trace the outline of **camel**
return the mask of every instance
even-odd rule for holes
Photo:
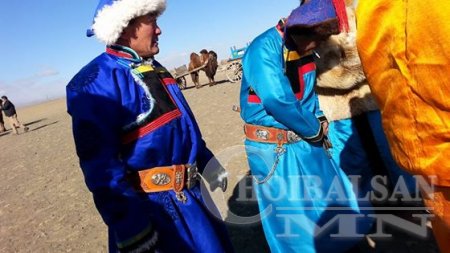
[[[205,49],[200,50],[200,55],[194,52],[190,53],[190,61],[188,67],[188,71],[190,72],[191,78],[196,88],[200,88],[199,77],[199,73],[200,69],[204,71],[209,81],[209,86],[216,85],[214,78],[218,68],[217,55],[214,51],[208,51]],[[196,72],[192,70],[198,69]]]
[[[215,75],[217,71],[218,65],[217,58],[217,54],[213,51],[212,50],[208,52],[206,49],[204,49],[200,51],[202,63],[206,67],[202,70],[206,72],[205,73],[209,80],[209,86],[215,85],[216,84],[214,78]]]

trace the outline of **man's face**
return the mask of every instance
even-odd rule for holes
[[[151,57],[159,53],[158,41],[158,37],[161,33],[161,30],[157,24],[157,17],[150,15],[145,15],[137,18],[132,21],[129,26],[124,29],[122,36],[123,39],[127,40],[127,46],[131,48],[137,52],[141,57],[146,58]]]
[[[325,36],[317,36],[311,35],[313,36],[299,35],[293,35],[291,37],[294,42],[296,46],[297,52],[301,55],[303,55],[308,52],[315,49],[316,48],[324,41],[329,38],[329,36],[323,37]]]

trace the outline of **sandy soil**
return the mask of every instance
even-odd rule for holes
[[[0,172],[2,176],[0,187],[0,252],[107,252],[107,239],[106,228],[96,210],[91,197],[85,186],[82,173],[79,168],[72,138],[70,116],[66,113],[65,100],[61,99],[18,109],[19,120],[30,128],[29,132],[15,136],[9,131],[0,135]],[[235,155],[225,163],[230,175],[229,187],[223,198],[217,202],[225,219],[229,219],[227,209],[238,215],[250,216],[258,212],[254,201],[237,202],[237,184],[247,172],[248,168],[241,146],[244,139],[241,120],[238,113],[231,110],[232,106],[238,103],[239,83],[231,83],[227,81],[223,72],[219,72],[216,78],[218,85],[210,87],[205,86],[200,89],[193,88],[188,76],[188,89],[183,91],[194,112],[208,146],[219,156],[226,156],[231,152]],[[260,226],[258,224],[243,226],[229,225],[230,233],[237,252],[268,252]],[[404,252],[436,252],[436,248],[431,238],[418,240],[407,235],[391,239],[384,248],[393,250],[397,253]],[[365,248],[363,252],[391,252],[382,248],[375,250]],[[202,72],[201,83],[207,83]],[[413,243],[406,246],[408,240]]]

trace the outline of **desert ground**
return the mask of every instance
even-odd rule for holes
[[[65,99],[60,99],[18,109],[19,120],[30,128],[29,132],[15,136],[9,131],[0,135],[0,171],[2,178],[0,185],[0,252],[107,252],[107,237],[106,228],[94,206],[90,192],[86,188],[75,151],[71,130],[71,122],[66,110]],[[229,186],[224,196],[218,195],[216,202],[225,221],[230,212],[243,216],[251,216],[258,213],[255,201],[237,201],[238,183],[243,181],[248,169],[242,147],[244,136],[242,129],[243,124],[238,113],[232,110],[232,105],[238,105],[239,90],[240,84],[228,82],[223,71],[216,75],[217,85],[210,87],[206,85],[200,89],[192,88],[192,84],[188,76],[188,88],[183,91],[194,113],[202,131],[204,138],[210,149],[220,157],[232,157],[224,164],[229,173]],[[438,252],[430,232],[426,238],[418,238],[404,232],[394,233],[392,237],[377,241],[374,249],[362,242],[355,252]],[[228,225],[232,240],[237,252],[269,252],[260,225],[258,223],[251,225]],[[206,84],[206,77],[201,73],[201,83]]]

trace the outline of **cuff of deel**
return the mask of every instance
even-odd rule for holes
[[[325,115],[322,115],[318,117],[318,120],[321,122],[319,123],[327,122],[328,122],[328,121]]]

